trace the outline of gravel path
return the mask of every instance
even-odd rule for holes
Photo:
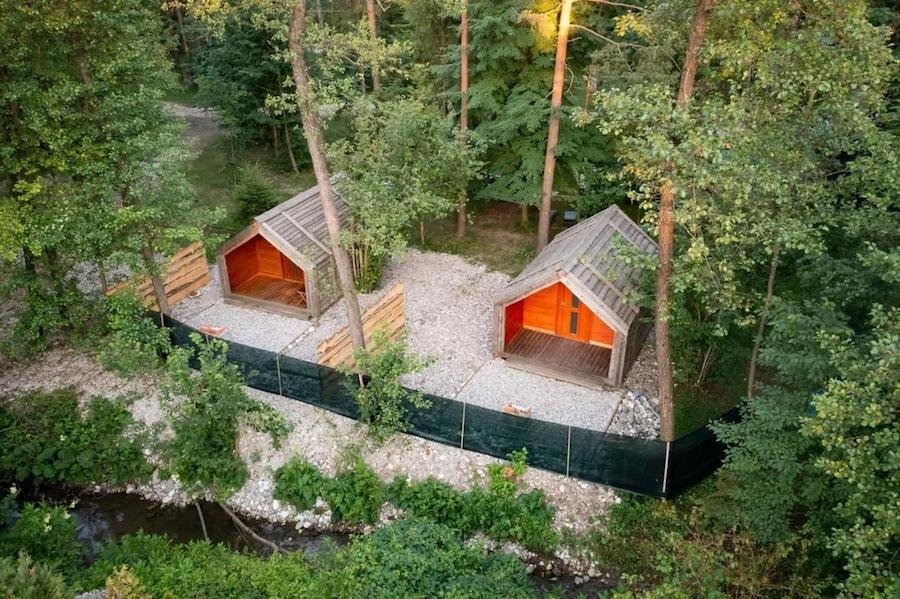
[[[166,101],[165,105],[174,116],[184,121],[186,126],[183,134],[183,138],[188,146],[198,153],[207,147],[219,133],[220,118],[215,110],[191,106]]]

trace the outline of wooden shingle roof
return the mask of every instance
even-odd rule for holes
[[[332,258],[327,229],[320,198],[320,187],[317,185],[291,198],[254,218],[254,222],[259,226],[260,233],[277,247],[294,250],[293,254],[304,257],[313,266],[323,264]],[[343,226],[349,218],[349,208],[336,188],[335,192],[340,221]]]
[[[606,319],[611,326],[625,332],[638,313],[638,308],[629,301],[629,296],[639,281],[640,269],[623,261],[620,256],[623,242],[652,255],[658,252],[658,245],[645,231],[616,206],[612,205],[601,212],[558,234],[531,263],[494,298],[495,303],[502,304],[515,301],[532,292],[561,280],[592,310]]]

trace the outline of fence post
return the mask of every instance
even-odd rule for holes
[[[669,464],[670,448],[671,442],[666,441],[666,450],[663,475],[662,492],[663,496],[667,495],[666,494],[667,486],[667,480]]]
[[[463,402],[463,408],[461,422],[460,448],[460,449],[464,449],[464,433],[465,429],[466,409],[467,402]]]
[[[282,379],[280,365],[280,353],[275,353],[276,361],[276,366],[278,385],[279,395],[283,397]]]
[[[570,466],[570,462],[571,440],[571,432],[572,428],[570,424],[567,428],[567,445],[566,468],[566,477],[569,478]]]

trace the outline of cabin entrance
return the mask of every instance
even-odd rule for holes
[[[224,255],[231,294],[304,309],[307,305],[306,280],[304,271],[265,239],[257,235]]]

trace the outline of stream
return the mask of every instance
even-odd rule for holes
[[[102,542],[142,531],[153,534],[165,534],[175,542],[184,543],[205,538],[195,505],[166,505],[123,492],[100,493],[55,487],[22,488],[16,503],[44,501],[49,504],[73,506],[68,509],[77,526],[77,536],[87,549],[89,559],[95,557]],[[290,551],[302,551],[313,553],[344,545],[349,541],[349,535],[335,532],[299,532],[291,525],[243,517],[243,521],[256,533]],[[200,501],[210,542],[224,544],[236,550],[250,550],[264,556],[268,551],[239,530],[231,519],[216,503]],[[560,572],[543,572],[536,568],[528,577],[535,589],[541,593],[550,592],[562,597],[594,596],[601,591],[611,587],[599,579],[576,585],[574,576]]]

